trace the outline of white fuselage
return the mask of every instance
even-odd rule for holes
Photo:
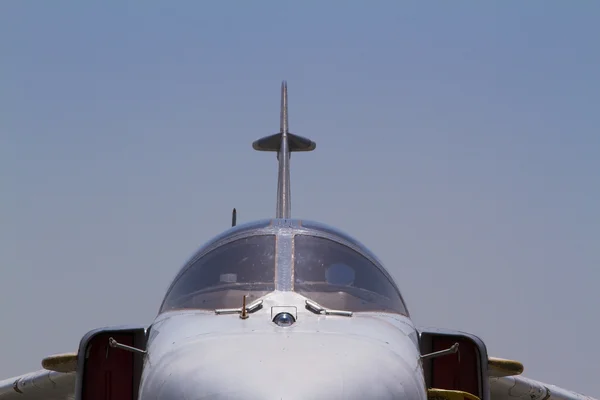
[[[274,292],[264,298],[262,308],[242,320],[238,314],[220,315],[204,310],[171,311],[158,316],[151,328],[139,395],[140,400],[161,399],[389,399],[423,400],[427,398],[416,329],[410,319],[399,314],[365,312],[355,313],[351,316],[318,315],[305,308],[305,297],[293,292]],[[291,326],[281,327],[272,322],[272,306],[297,308],[297,321]]]

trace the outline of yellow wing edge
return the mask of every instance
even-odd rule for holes
[[[428,400],[481,400],[476,396],[467,392],[455,390],[435,389],[428,389],[427,394]]]
[[[500,377],[520,375],[524,370],[523,364],[517,361],[513,360],[492,357],[488,357],[488,371],[490,376],[495,377]]]
[[[64,373],[75,372],[77,368],[77,363],[78,353],[63,353],[65,354],[60,354],[49,356],[43,359],[41,363],[42,367],[47,370],[52,371]]]

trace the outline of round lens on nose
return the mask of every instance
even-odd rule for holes
[[[295,318],[290,314],[286,312],[281,312],[274,317],[273,322],[279,326],[283,327],[287,327],[292,325],[295,321]]]

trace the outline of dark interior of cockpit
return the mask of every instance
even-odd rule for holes
[[[327,238],[308,235],[296,235],[294,243],[294,271],[295,275],[294,290],[328,308],[355,311],[379,311],[394,312],[405,314],[406,310],[397,290],[391,282],[374,263],[353,249],[346,245]]]
[[[239,307],[241,296],[246,295],[249,302],[276,290],[275,278],[278,261],[288,263],[291,272],[287,276],[293,277],[290,285],[294,291],[328,308],[358,312],[363,311],[391,312],[406,315],[407,311],[397,288],[375,263],[348,245],[326,237],[298,233],[294,238],[293,254],[288,261],[276,260],[276,236],[271,234],[249,236],[231,241],[204,252],[185,267],[172,285],[161,308],[161,312],[177,309],[210,309]]]

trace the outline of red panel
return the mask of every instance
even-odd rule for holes
[[[109,347],[108,342],[109,337],[113,337],[117,341],[123,344],[133,346],[133,336],[130,334],[117,334],[103,333],[94,337],[90,342],[88,346],[88,357],[85,364],[83,383],[83,400],[133,400],[133,353],[119,349]]]
[[[432,360],[433,373],[432,380],[432,387],[441,389],[452,390],[461,390],[479,396],[479,389],[478,352],[476,347],[469,339],[454,337],[433,337],[433,352],[447,349],[455,343],[459,342],[459,354],[452,354],[439,357]]]

